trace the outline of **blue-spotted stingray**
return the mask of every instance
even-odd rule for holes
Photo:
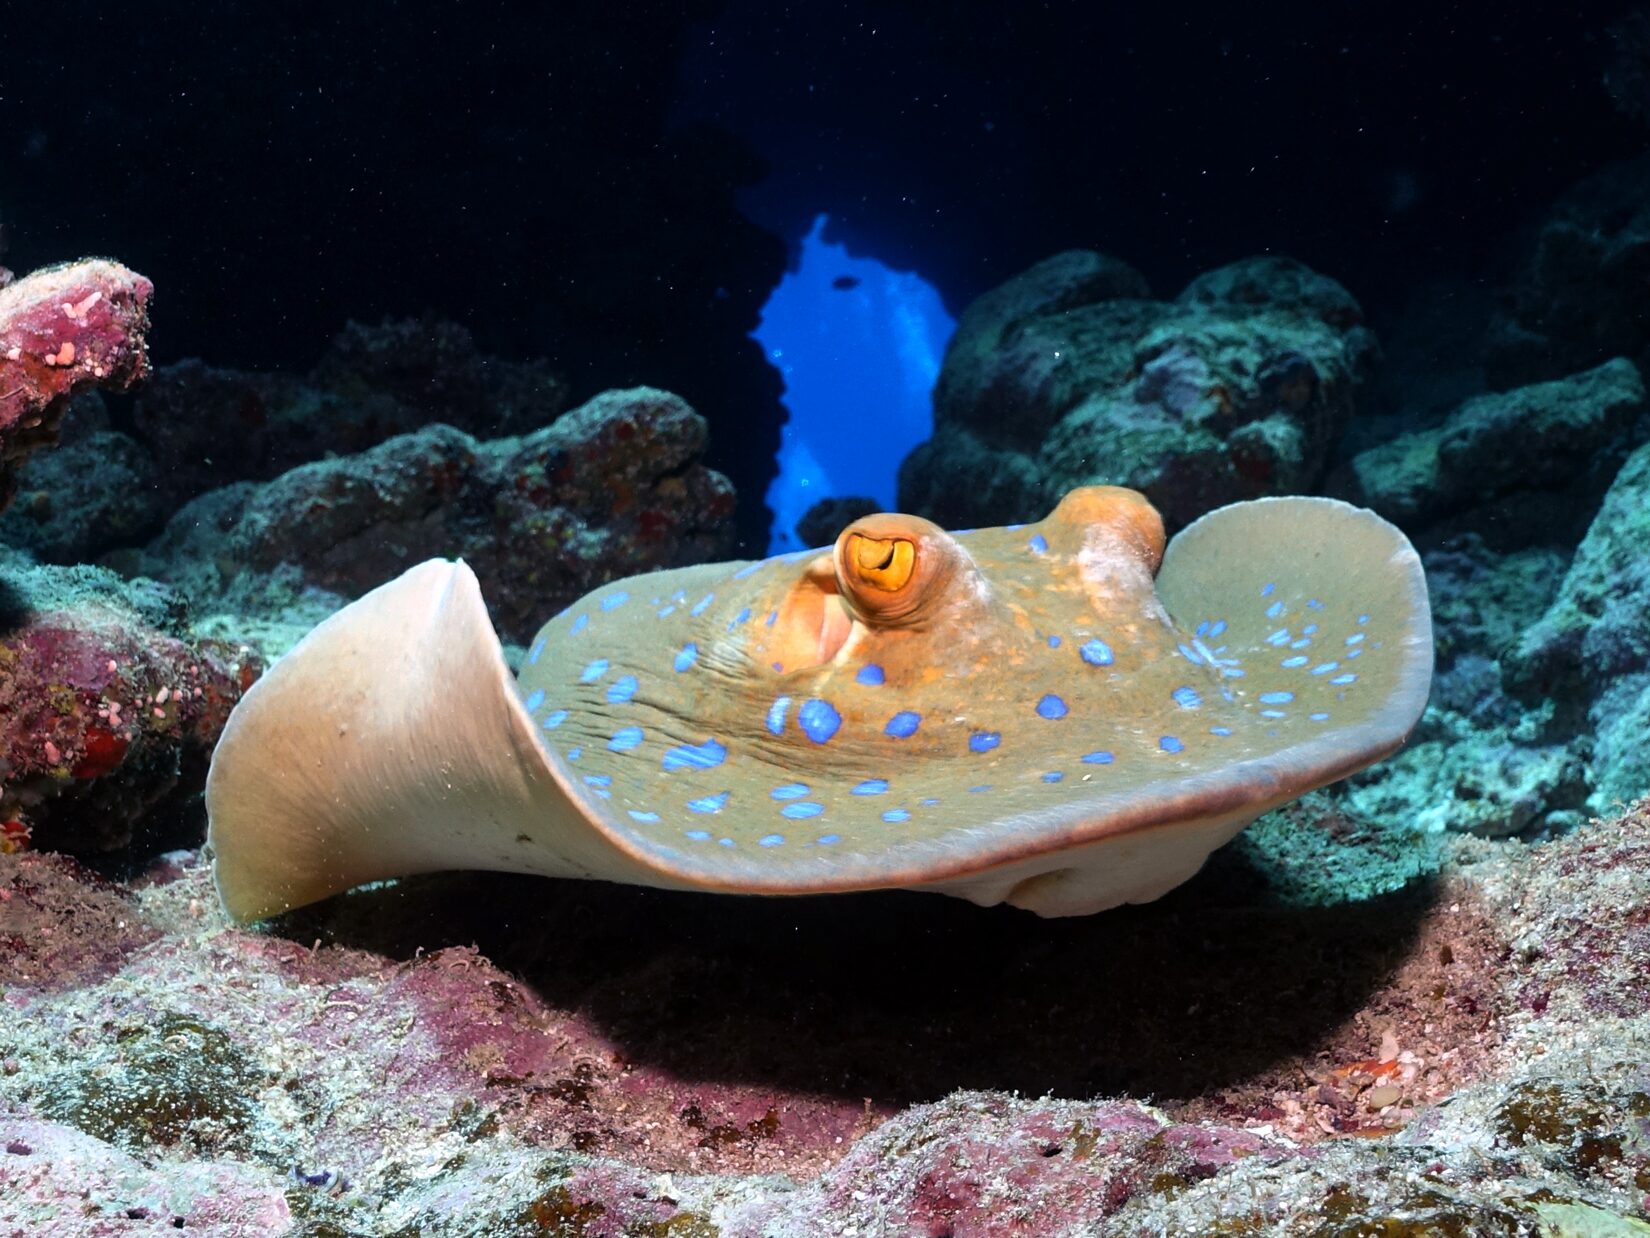
[[[512,677],[472,572],[462,562],[426,561],[346,607],[302,639],[238,703],[215,753],[206,791],[217,885],[229,913],[242,920],[266,916],[375,880],[445,869],[490,869],[729,893],[783,895],[905,887],[1070,916],[1153,899],[1195,874],[1209,854],[1263,812],[1377,761],[1400,746],[1426,704],[1432,665],[1430,613],[1421,565],[1402,533],[1372,513],[1331,499],[1279,498],[1233,504],[1198,519],[1166,546],[1159,514],[1135,491],[1091,486],[1073,491],[1039,524],[948,533],[918,517],[881,513],[852,522],[828,551],[657,572],[602,586],[545,624]]]

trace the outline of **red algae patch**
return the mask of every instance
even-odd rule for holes
[[[0,1002],[15,985],[43,991],[61,990],[91,983],[112,974],[132,951],[160,936],[126,889],[97,878],[66,857],[39,853],[0,854]]]

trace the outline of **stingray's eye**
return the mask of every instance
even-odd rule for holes
[[[876,538],[850,532],[845,556],[846,564],[858,581],[884,592],[895,593],[904,588],[911,580],[916,563],[916,548],[912,542],[903,538]]]

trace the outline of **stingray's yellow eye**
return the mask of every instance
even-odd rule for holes
[[[874,588],[891,593],[900,591],[910,582],[915,564],[915,547],[911,541],[900,538],[877,539],[857,534],[850,534],[847,559],[858,579]]]

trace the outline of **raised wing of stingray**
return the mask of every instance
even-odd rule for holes
[[[1400,532],[1373,514],[1329,499],[1275,498],[1221,508],[1189,526],[1164,552],[1161,522],[1140,495],[1106,486],[1075,490],[1040,524],[950,535],[915,517],[882,514],[854,522],[829,552],[653,573],[594,591],[543,628],[513,681],[468,567],[436,560],[420,565],[326,620],[256,685],[234,712],[214,757],[207,797],[219,890],[237,918],[262,916],[373,880],[439,869],[484,868],[738,893],[793,894],[903,887],[1021,906],[1046,915],[1081,914],[1156,897],[1195,873],[1207,855],[1262,812],[1380,759],[1399,746],[1425,706],[1433,652],[1421,564]]]

